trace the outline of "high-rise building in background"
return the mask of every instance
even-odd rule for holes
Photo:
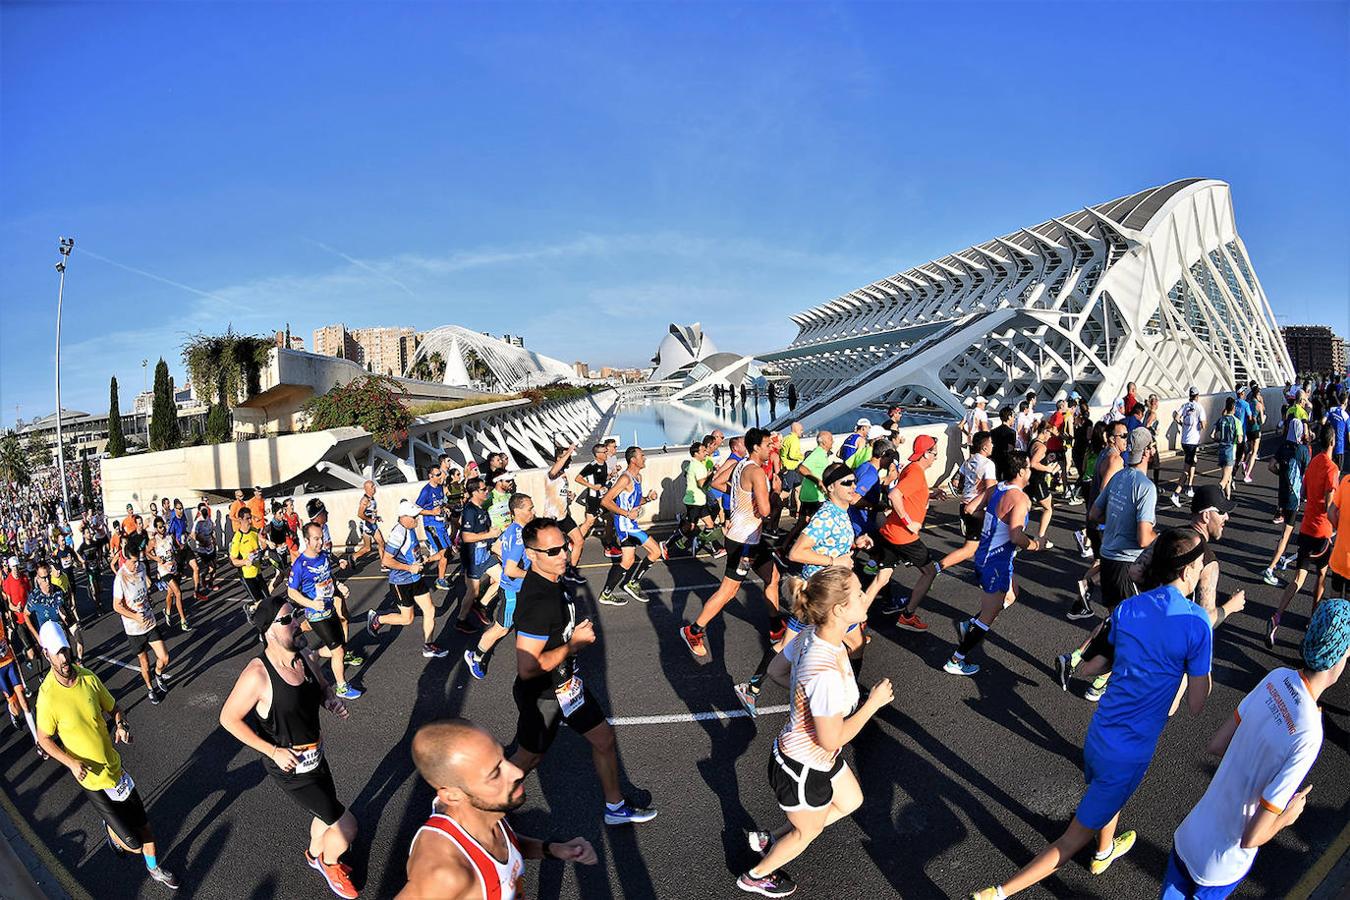
[[[1336,335],[1330,327],[1322,325],[1296,325],[1281,327],[1281,334],[1298,374],[1343,373],[1347,363],[1344,339]]]
[[[360,362],[360,349],[353,334],[347,330],[344,324],[339,323],[314,329],[313,338],[314,353]]]
[[[412,327],[375,327],[350,330],[341,323],[314,329],[314,353],[353,360],[374,374],[401,376],[405,373],[420,338]]]

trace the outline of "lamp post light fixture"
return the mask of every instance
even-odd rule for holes
[[[68,488],[64,464],[64,442],[63,437],[60,368],[60,355],[61,315],[63,298],[64,278],[68,260],[74,245],[74,238],[62,237],[58,240],[61,258],[55,266],[59,274],[58,297],[56,316],[55,345],[55,387],[57,452],[58,470],[62,495],[62,510],[65,521],[69,521],[69,503]],[[90,498],[85,498],[88,503]]]

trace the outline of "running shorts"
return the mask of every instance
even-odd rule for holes
[[[16,691],[23,690],[19,672],[17,658],[16,659],[0,667],[0,689],[6,698],[12,697]]]
[[[893,568],[898,564],[920,568],[928,564],[931,558],[931,552],[920,538],[905,544],[892,544],[879,534],[874,534],[873,538],[874,542],[871,555],[881,568]]]
[[[424,528],[428,543],[433,554],[437,552],[450,549],[452,544],[448,533],[440,520],[424,518]]]
[[[763,539],[758,543],[746,545],[727,538],[724,578],[739,582],[743,582],[751,570],[758,569],[767,564],[773,564],[772,549]],[[741,563],[745,562],[743,573]]]
[[[180,574],[176,569],[175,571],[166,573],[159,573],[159,579],[166,584],[180,585]]]
[[[834,792],[833,782],[845,769],[843,754],[837,755],[830,771],[822,771],[810,768],[781,753],[775,741],[772,747],[768,763],[768,779],[780,807],[785,811],[819,810],[828,807],[832,801]]]
[[[518,678],[513,685],[513,694],[518,710],[517,743],[520,748],[530,753],[541,755],[547,751],[556,737],[558,729],[564,722],[577,733],[583,735],[606,721],[606,715],[600,704],[583,684],[583,699],[581,705],[569,715],[564,716],[556,695],[550,688],[540,693],[522,686]]]
[[[1026,492],[1029,499],[1033,504],[1038,504],[1051,496],[1048,473],[1038,472],[1033,471],[1032,476],[1028,483]]]
[[[146,651],[149,644],[154,641],[164,642],[164,637],[157,624],[149,631],[139,635],[126,634],[126,643],[132,655],[138,655]]]
[[[410,608],[414,606],[416,597],[430,593],[425,575],[415,581],[407,583],[390,583],[396,606],[404,608]]]
[[[706,504],[695,505],[685,504],[684,506],[686,522],[693,528],[705,516],[710,514]]]
[[[513,626],[514,613],[517,595],[515,591],[503,589],[501,600],[497,603],[493,621],[501,627],[509,631]]]
[[[1311,536],[1300,532],[1297,537],[1297,556],[1295,564],[1296,568],[1309,572],[1319,572],[1327,567],[1329,563],[1331,544],[1330,539]]]
[[[1350,578],[1341,575],[1333,570],[1330,570],[1328,580],[1328,586],[1331,592],[1328,596],[1339,597],[1345,597],[1350,589]]]
[[[796,487],[802,483],[802,477],[799,471],[792,470],[780,472],[780,482],[782,490],[786,492],[791,493]]]
[[[148,818],[137,788],[133,788],[128,796],[120,801],[114,800],[102,790],[82,789],[89,801],[98,811],[106,825],[126,847],[134,851],[139,851],[142,845],[138,833],[148,826]]]
[[[363,520],[362,525],[363,534],[373,537],[381,532],[377,522],[367,520]]]
[[[16,623],[14,628],[11,631],[14,645],[26,655],[26,651],[38,649],[37,645],[28,629],[26,625]]]
[[[199,566],[203,566],[210,565],[216,556],[214,550],[204,551],[194,549],[194,554]]]
[[[475,563],[471,555],[465,557],[464,564],[465,571],[470,579],[477,580],[482,579],[495,566],[500,566],[500,561],[496,555],[489,553],[485,559],[479,563]]]
[[[1236,458],[1236,446],[1232,444],[1221,444],[1218,449],[1218,461],[1221,468],[1226,468],[1231,467],[1235,464]]]
[[[334,614],[320,620],[309,620],[310,629],[322,646],[334,651],[345,644],[345,638],[340,620],[335,611]]]
[[[284,773],[272,766],[266,767],[273,779],[298,806],[329,826],[334,825],[346,810],[337,797],[334,781],[327,760],[323,759],[313,771],[298,775]]]
[[[1015,551],[1014,545],[1006,544],[992,550],[983,556],[977,555],[975,560],[982,590],[990,594],[1003,594],[1010,590],[1012,585]]]
[[[265,580],[261,575],[250,577],[240,577],[245,586],[249,601],[257,603],[267,598],[267,589]]]
[[[649,538],[648,534],[643,530],[632,526],[619,542],[619,547],[639,547],[646,543]]]
[[[1140,761],[1115,759],[1105,756],[1085,746],[1084,757],[1084,773],[1088,787],[1076,810],[1075,817],[1081,824],[1093,831],[1099,830],[1120,812],[1142,781],[1149,766],[1150,758]]]
[[[960,517],[962,528],[963,539],[967,542],[974,542],[979,540],[982,532],[984,517],[983,512],[974,514],[969,514],[961,512]]]
[[[599,518],[603,515],[603,509],[600,498],[588,495],[583,499],[583,505],[585,513],[588,517]]]
[[[579,526],[572,516],[569,509],[566,515],[557,521],[559,529],[566,538],[573,530],[579,529]]]
[[[1223,900],[1231,895],[1243,879],[1227,885],[1217,886],[1201,885],[1196,882],[1174,849],[1170,854],[1159,900]]]
[[[1125,599],[1138,593],[1138,589],[1131,578],[1129,572],[1132,562],[1120,561],[1102,558],[1100,574],[1103,604],[1109,610],[1113,609]]]
[[[1196,465],[1196,458],[1199,445],[1193,444],[1186,444],[1182,443],[1182,448],[1184,456],[1184,464],[1188,467]]]

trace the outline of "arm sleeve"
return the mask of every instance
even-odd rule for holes
[[[1186,673],[1192,677],[1201,677],[1209,675],[1211,670],[1212,644],[1213,631],[1207,616],[1199,607],[1195,607],[1190,626],[1193,633],[1191,651],[1186,661]]]
[[[803,686],[808,699],[810,710],[813,716],[824,717],[843,715],[848,712],[844,681],[842,675],[838,671],[826,670],[817,675]]]
[[[1276,815],[1282,813],[1307,775],[1316,759],[1320,750],[1320,741],[1316,742],[1301,740],[1290,751],[1282,763],[1279,769],[1262,789],[1260,805]]]

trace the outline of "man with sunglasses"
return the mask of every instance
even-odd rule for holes
[[[326,758],[318,713],[324,708],[345,721],[349,710],[320,676],[314,660],[297,645],[302,620],[295,606],[284,600],[268,598],[254,611],[253,624],[265,637],[265,649],[245,666],[218,716],[222,727],[247,747],[263,755],[265,772],[300,808],[312,816],[304,861],[322,875],[335,895],[349,899],[357,897],[350,867],[339,860],[355,839],[358,824],[352,812],[338,800],[334,779]],[[248,721],[251,714],[260,725],[256,730]],[[313,524],[307,526],[307,542],[312,529],[317,530]]]
[[[415,608],[421,611],[424,643],[421,654],[425,658],[443,658],[449,653],[432,642],[436,612],[427,578],[422,573],[426,564],[436,561],[445,551],[427,552],[427,548],[418,541],[415,522],[420,511],[411,501],[405,499],[399,502],[397,522],[386,540],[380,542],[382,565],[388,569],[388,580],[398,612],[381,614],[378,608],[368,610],[366,624],[371,634],[377,634],[385,628],[412,624]]]
[[[604,821],[609,825],[647,822],[656,816],[656,810],[635,806],[623,797],[615,735],[602,706],[585,685],[579,673],[576,654],[597,639],[590,619],[577,620],[577,604],[560,583],[568,562],[565,537],[554,519],[536,518],[523,529],[523,542],[530,567],[522,581],[515,610],[517,677],[512,690],[519,714],[516,739],[517,749],[510,762],[527,774],[539,764],[564,722],[592,745],[592,757],[606,802]]]
[[[446,578],[447,556],[452,544],[445,523],[445,470],[438,464],[427,471],[428,482],[422,488],[414,502],[416,506],[422,510],[422,521],[427,540],[432,552],[441,554],[437,560],[437,579],[434,586],[439,589],[446,590],[450,587]]]

